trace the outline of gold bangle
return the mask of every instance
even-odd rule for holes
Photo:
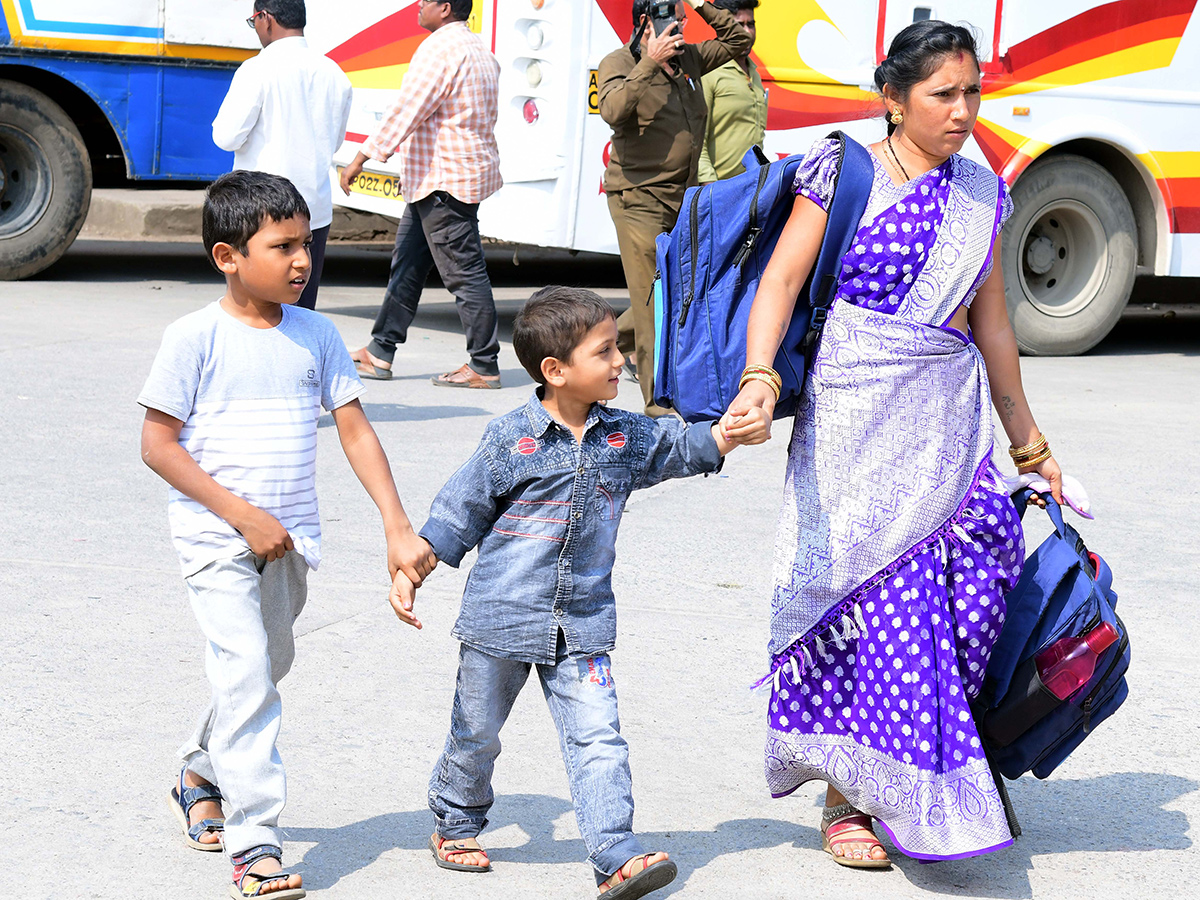
[[[1012,461],[1017,468],[1023,468],[1039,464],[1053,455],[1048,447],[1036,454],[1029,455]]]
[[[1046,448],[1035,455],[1026,459],[1014,462],[1018,470],[1026,468],[1034,467],[1053,457],[1048,446]]]
[[[738,390],[742,390],[747,382],[761,382],[769,386],[775,393],[776,400],[778,400],[780,388],[769,375],[762,372],[746,372],[738,384]]]
[[[754,372],[745,373],[739,383],[739,391],[750,381],[759,381],[768,385],[771,389],[774,395],[776,401],[778,401],[782,390],[764,373]]]
[[[1049,444],[1043,441],[1039,446],[1029,451],[1024,451],[1020,453],[1012,454],[1013,461],[1016,462],[1037,456],[1049,450]]]
[[[1021,456],[1028,455],[1045,447],[1047,442],[1044,434],[1039,433],[1038,437],[1032,442],[1021,447],[1010,446],[1009,451],[1010,456],[1015,459]]]
[[[774,384],[778,387],[782,388],[782,379],[778,372],[769,366],[757,365],[747,365],[743,371],[743,377],[750,373],[757,373],[765,376]]]
[[[766,365],[750,364],[745,367],[743,371],[759,371],[770,375],[777,378],[779,377],[778,372],[771,367]]]

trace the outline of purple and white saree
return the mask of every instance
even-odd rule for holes
[[[877,159],[874,186],[855,241],[843,261],[840,284],[796,419],[777,538],[772,609],[769,725],[765,768],[771,794],[782,797],[811,779],[829,782],[857,808],[877,818],[904,854],[923,859],[961,858],[1006,846],[1013,840],[969,710],[1004,618],[1004,596],[1020,574],[1024,550],[1019,521],[992,462],[991,404],[983,359],[973,343],[946,324],[991,272],[993,241],[1011,210],[1006,188],[993,173],[957,155],[905,185],[894,184]],[[825,207],[831,193],[835,145],[820,141],[799,170],[795,191]]]

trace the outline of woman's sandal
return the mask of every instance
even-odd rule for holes
[[[486,872],[491,871],[491,864],[480,866],[454,862],[453,857],[471,853],[477,853],[487,858],[487,854],[474,838],[463,839],[452,841],[436,835],[431,836],[429,846],[439,867],[454,871],[475,872]]]
[[[223,798],[217,787],[211,784],[192,787],[188,787],[184,782],[185,767],[180,773],[178,786],[171,789],[169,797],[169,807],[179,822],[187,844],[193,849],[209,852],[219,852],[223,850],[221,836],[224,829],[224,818],[208,818],[190,825],[190,811],[196,803],[207,801],[213,801],[220,805]],[[218,840],[213,842],[203,842],[199,839],[206,833],[218,834]]]
[[[281,848],[271,845],[260,845],[232,857],[234,868],[229,894],[236,900],[259,897],[269,897],[275,900],[299,900],[307,895],[303,888],[286,888],[281,890],[262,893],[263,887],[271,882],[289,879],[294,873],[285,870],[268,874],[257,874],[249,871],[252,864],[269,857],[281,861]]]
[[[878,859],[869,856],[876,847],[882,847],[871,827],[871,817],[855,809],[848,803],[833,807],[827,807],[823,810],[821,826],[823,849],[831,855],[838,864],[848,867],[870,869],[882,869],[890,867],[892,863],[889,858]],[[863,858],[840,855],[834,852],[834,847],[844,843],[860,843],[870,845],[863,852]],[[857,836],[839,836],[852,834]]]
[[[648,865],[648,859],[655,854],[643,854],[626,861],[605,883],[609,888],[598,895],[599,900],[631,900],[642,897],[671,883],[677,875],[677,867],[674,861],[667,859]],[[628,877],[623,873],[626,866],[635,868],[639,862],[642,868]]]

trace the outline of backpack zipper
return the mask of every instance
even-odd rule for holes
[[[1090,718],[1097,694],[1103,686],[1121,660],[1129,644],[1128,634],[1118,615],[1117,623],[1121,630],[1125,632],[1118,643],[1116,652],[1107,669],[1097,685],[1084,700],[1080,707],[1084,714],[1084,733],[1090,733]]]
[[[759,177],[755,192],[753,196],[749,222],[749,231],[746,239],[734,258],[734,265],[740,270],[748,260],[761,233],[762,229],[758,227],[758,205],[761,192],[769,176],[769,166],[761,166],[759,172]]]
[[[702,190],[697,190],[694,194],[689,212],[690,240],[692,254],[691,259],[691,276],[687,294],[682,303],[678,325],[681,329],[686,323],[690,307],[694,299],[698,250],[698,207]]]

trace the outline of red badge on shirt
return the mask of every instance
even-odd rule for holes
[[[516,443],[516,451],[524,455],[529,455],[535,453],[538,448],[538,443],[536,439],[531,437],[523,437]]]
[[[616,449],[622,449],[626,444],[626,436],[620,432],[614,432],[616,433],[609,434],[606,438],[608,445]]]

